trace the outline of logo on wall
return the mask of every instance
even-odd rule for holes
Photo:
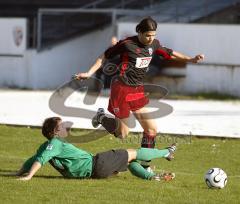
[[[23,28],[19,26],[17,26],[13,28],[13,37],[15,44],[17,47],[21,45],[23,38]]]

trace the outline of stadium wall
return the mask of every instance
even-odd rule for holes
[[[7,48],[0,45],[0,87],[26,88],[29,89],[54,89],[60,86],[64,83],[70,80],[71,76],[77,72],[87,71],[90,65],[94,63],[95,59],[110,45],[110,40],[113,34],[111,26],[103,29],[92,32],[88,34],[65,42],[48,49],[38,52],[34,49],[22,49],[21,53],[13,53],[9,56],[2,54]],[[3,35],[0,35],[0,37],[6,40],[13,41],[11,34],[11,29]],[[4,19],[4,24],[7,24],[12,19]],[[0,22],[0,29],[4,28],[4,25]],[[26,41],[24,41],[25,45],[26,47]]]
[[[32,73],[32,77],[31,81],[30,86],[35,89],[54,89],[57,87],[70,80],[72,75],[79,72],[87,71],[90,65],[94,63],[97,57],[109,46],[112,33],[112,29],[109,27],[102,30],[96,31],[75,39],[54,47],[51,49],[40,52],[32,51],[32,67],[31,69]]]
[[[1,30],[0,35],[0,83],[1,86],[8,86],[12,87],[17,86],[24,87],[26,84],[26,74],[27,72],[24,59],[24,54],[26,50],[27,28],[27,20],[24,18],[0,18],[0,26]]]
[[[26,29],[27,19],[2,19],[0,23],[1,30],[7,31],[0,34],[1,42],[9,42],[0,44],[0,87],[10,87],[36,89],[55,89],[70,79],[73,73],[86,71],[96,58],[99,55],[109,46],[111,37],[113,33],[112,27],[108,27],[65,42],[51,48],[38,52],[36,50],[26,49]],[[191,64],[187,65],[187,69],[177,70],[183,73],[184,77],[174,77],[174,70],[171,77],[159,76],[152,79],[153,83],[159,83],[165,86],[172,92],[184,93],[209,92],[217,92],[240,96],[240,60],[239,56],[240,44],[238,37],[240,30],[240,26],[228,25],[207,25],[185,24],[159,24],[157,36],[163,45],[192,56],[199,53],[204,53],[206,56],[205,64],[195,65]],[[136,23],[119,22],[117,25],[117,34],[119,39],[135,34],[135,29]],[[14,41],[13,31],[19,21],[20,20],[23,27],[23,31],[21,48],[15,45],[15,50],[10,48]],[[6,29],[7,25],[12,25],[11,29]],[[11,53],[6,56],[6,52]]]

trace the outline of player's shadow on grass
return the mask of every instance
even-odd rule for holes
[[[16,172],[16,171],[8,169],[0,169],[0,176],[3,177],[10,177],[14,176],[9,174],[14,173]]]
[[[16,177],[17,179],[17,176],[13,175],[11,175],[11,173],[15,173],[16,171],[17,170],[4,169],[0,169],[0,177]],[[64,177],[60,175],[59,176],[55,176],[39,175],[34,175],[34,177],[42,178],[47,179],[65,179]]]
[[[15,173],[17,171],[6,169],[0,169],[0,177],[11,177],[15,176],[10,174],[12,173]]]
[[[0,174],[4,172],[12,173],[17,171],[6,169],[0,169]]]
[[[60,176],[55,176],[41,175],[35,175],[33,176],[37,178],[50,179],[67,179],[65,178],[64,177],[59,175]]]

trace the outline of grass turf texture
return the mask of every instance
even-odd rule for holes
[[[19,127],[13,127],[0,125],[0,174],[1,186],[0,191],[1,203],[106,203],[195,203],[240,203],[240,174],[239,170],[240,162],[239,158],[240,152],[240,140],[226,139],[210,139],[205,138],[177,139],[179,143],[178,150],[173,161],[169,162],[163,159],[153,160],[152,165],[156,166],[156,170],[168,170],[176,173],[176,179],[170,182],[145,181],[133,176],[128,172],[103,180],[91,180],[65,179],[61,176],[48,164],[43,167],[32,180],[25,182],[16,180],[16,177],[5,176],[8,172],[12,172],[19,168],[24,161],[34,153],[36,149],[45,139],[40,133],[40,129],[35,129]],[[95,153],[115,148],[138,148],[139,144],[136,136],[132,135],[124,143],[108,135],[97,140],[86,143],[75,145],[90,152]],[[220,167],[228,174],[228,184],[223,190],[216,190],[208,189],[203,179],[205,172],[212,167]],[[171,142],[177,138],[169,138],[162,139],[162,142],[157,144],[158,147],[164,147],[168,145],[164,141]],[[89,133],[89,131],[75,131],[75,136],[79,133]]]

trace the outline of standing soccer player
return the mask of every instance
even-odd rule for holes
[[[124,138],[129,134],[128,120],[130,112],[131,111],[139,122],[143,130],[142,147],[153,148],[155,147],[155,139],[157,132],[157,126],[155,121],[150,118],[149,110],[145,107],[150,100],[145,96],[144,91],[143,80],[151,60],[154,53],[167,60],[174,59],[180,60],[186,62],[196,63],[204,59],[204,55],[200,54],[192,58],[168,48],[162,46],[159,41],[155,39],[157,27],[157,23],[150,16],[142,20],[136,27],[137,36],[132,36],[120,41],[114,46],[108,49],[98,58],[93,66],[85,73],[80,73],[76,75],[76,79],[86,79],[92,76],[102,65],[105,59],[110,59],[120,54],[121,62],[119,66],[119,76],[113,80],[111,86],[111,90],[108,109],[115,117],[114,121],[106,116],[103,109],[99,109],[92,121],[94,127],[96,127],[100,124],[110,133],[120,138]]]

